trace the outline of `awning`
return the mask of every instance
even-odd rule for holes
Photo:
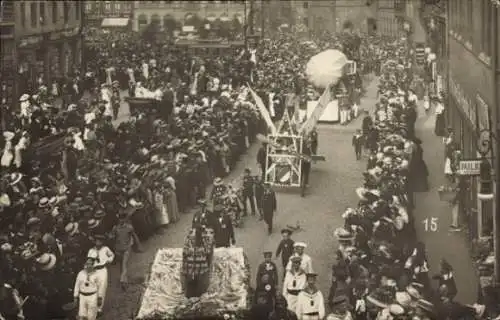
[[[127,26],[129,22],[129,18],[104,18],[102,22],[101,27],[125,27]]]

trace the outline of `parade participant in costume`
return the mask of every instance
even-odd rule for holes
[[[294,248],[295,252],[293,256],[297,256],[301,258],[301,269],[305,271],[304,272],[308,273],[312,273],[313,271],[312,264],[312,260],[310,256],[305,253],[304,254],[304,250],[307,246],[307,244],[303,242],[295,242],[294,244]],[[286,271],[291,270],[291,261],[288,261],[288,263],[286,267]]]
[[[267,319],[270,314],[274,308],[276,297],[276,287],[271,278],[269,274],[265,273],[260,279],[257,279],[256,288],[254,296],[254,304],[251,310],[252,319]]]
[[[222,247],[230,247],[231,245],[236,243],[235,239],[235,235],[232,221],[226,210],[222,205],[217,205],[219,206],[214,207],[214,224],[215,240],[215,244],[217,248]]]
[[[277,259],[280,254],[281,256],[283,269],[286,270],[286,267],[291,256],[293,255],[294,251],[294,242],[290,237],[292,233],[292,231],[288,229],[282,229],[281,231],[282,239],[280,242],[276,251],[276,257]]]
[[[287,300],[282,296],[278,296],[276,300],[275,307],[274,311],[270,314],[269,319],[270,320],[297,320],[297,316],[295,314],[295,310],[291,311],[291,308],[288,307]]]
[[[223,184],[223,182],[222,178],[218,177],[214,178],[213,187],[210,197],[210,200],[212,200],[214,205],[222,204],[224,201],[223,197],[226,195],[227,189],[226,185]]]
[[[285,275],[283,285],[283,296],[285,297],[290,310],[295,312],[296,308],[297,300],[299,293],[303,290],[306,285],[306,275],[301,268],[301,258],[296,256],[291,258],[292,265],[292,269],[289,271],[285,271]]]
[[[296,313],[298,320],[322,320],[325,316],[325,310],[324,299],[322,293],[317,288],[316,284],[317,274],[313,273],[308,273],[306,276],[307,280],[307,284],[303,290],[299,294],[297,300]]]
[[[302,177],[301,178],[302,184],[304,184],[307,188],[309,181],[309,177],[311,169],[311,161],[307,159],[302,159],[301,164],[301,173]],[[312,153],[312,149],[311,140],[307,139],[304,144],[303,148],[302,153],[308,156],[310,156],[314,153]]]
[[[275,192],[271,189],[271,185],[268,183],[264,183],[264,192],[262,196],[262,202],[263,218],[268,227],[268,233],[270,234],[272,233],[274,212],[276,211],[277,207],[277,202]]]
[[[108,273],[107,266],[113,262],[115,256],[113,252],[106,246],[104,244],[105,237],[101,235],[97,235],[95,238],[95,246],[88,251],[87,257],[93,259],[94,259],[94,267],[97,279],[98,279],[99,283],[98,287],[99,291],[99,296],[102,300],[102,302],[99,306],[99,313],[102,313],[103,307],[105,301],[108,284]]]
[[[207,228],[212,228],[213,226],[212,219],[210,216],[210,212],[206,209],[207,205],[205,200],[198,201],[201,207],[200,210],[196,212],[193,216],[192,223],[192,228],[198,228],[196,227]]]
[[[242,183],[243,193],[243,197],[244,215],[245,217],[248,213],[247,208],[247,199],[250,203],[250,206],[252,211],[252,215],[255,215],[255,210],[254,183],[255,183],[253,178],[251,175],[251,171],[248,167],[244,170],[243,185]]]
[[[102,307],[103,299],[101,295],[102,291],[100,289],[101,282],[94,267],[94,259],[88,258],[84,266],[84,269],[79,272],[76,279],[73,293],[74,295],[74,301],[77,306],[78,304],[78,315],[79,319],[92,320],[96,319],[99,311]]]
[[[263,276],[267,274],[269,276],[270,282],[274,287],[277,287],[278,283],[278,272],[276,264],[272,261],[272,253],[271,251],[267,251],[263,253],[264,257],[264,262],[263,262],[258,266],[257,270],[256,279],[256,283],[258,283]]]

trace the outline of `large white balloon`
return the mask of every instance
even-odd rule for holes
[[[343,68],[348,61],[347,57],[341,52],[337,50],[330,49],[313,56],[306,65],[306,74],[310,83],[319,88],[325,88],[332,84],[336,84],[343,74]]]

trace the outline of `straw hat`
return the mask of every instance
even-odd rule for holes
[[[15,135],[16,134],[10,131],[5,131],[4,130],[3,135],[6,141],[9,141],[13,139]]]
[[[350,232],[344,228],[341,227],[336,229],[335,228],[334,235],[339,241],[347,241],[352,240],[354,239],[354,235]]]
[[[412,283],[406,287],[406,291],[412,299],[418,300],[422,298],[422,296],[420,292],[420,290],[422,287],[423,286],[418,283]]]
[[[30,95],[26,94],[24,94],[20,97],[19,102],[23,102],[28,100],[30,97]]]
[[[379,198],[381,194],[379,193],[381,192],[375,189],[369,189],[362,187],[360,187],[355,190],[355,191],[359,198],[363,200],[370,200],[369,198],[376,200],[376,198]]]
[[[433,312],[434,310],[434,305],[430,302],[424,299],[419,299],[416,306],[421,309],[428,312]]]
[[[393,298],[390,292],[391,291],[380,289],[380,288],[375,290],[367,296],[366,300],[375,306],[379,307],[380,308],[388,308],[389,305],[393,303]]]
[[[50,198],[44,197],[40,199],[38,205],[39,208],[46,208],[49,204],[49,199]]]
[[[56,256],[53,254],[45,253],[36,259],[36,261],[39,265],[39,268],[44,271],[48,271],[54,268],[56,264],[57,260]]]
[[[72,236],[76,234],[78,232],[79,228],[79,226],[77,222],[72,222],[74,223],[68,223],[65,227],[65,231],[68,235]]]
[[[222,178],[218,177],[217,176],[214,180],[213,185],[216,186],[222,185],[223,181],[222,182]]]
[[[395,296],[396,302],[400,305],[404,307],[410,307],[412,303],[412,299],[410,295],[406,292],[396,292]]]
[[[401,305],[397,304],[391,304],[388,309],[390,314],[393,316],[399,316],[405,314],[405,310]]]
[[[8,179],[10,184],[10,185],[14,185],[21,181],[21,180],[23,176],[21,173],[15,172],[16,173],[11,173],[11,174]]]
[[[87,223],[88,224],[88,228],[90,229],[94,229],[98,227],[100,225],[100,221],[95,219],[89,219]]]

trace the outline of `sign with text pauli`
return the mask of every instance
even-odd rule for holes
[[[450,90],[451,95],[453,96],[459,107],[468,118],[470,122],[474,129],[477,129],[476,125],[477,121],[477,115],[476,111],[475,106],[467,96],[462,88],[460,84],[459,84],[450,76],[449,82]]]
[[[461,160],[459,163],[459,168],[458,172],[460,175],[467,176],[476,176],[480,174],[480,167],[482,160],[480,159],[476,159],[478,160]]]

